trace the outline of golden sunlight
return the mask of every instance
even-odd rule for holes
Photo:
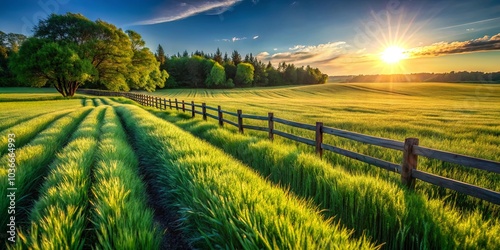
[[[382,61],[383,61],[388,64],[393,64],[397,63],[402,60],[408,57],[407,56],[405,53],[405,51],[403,48],[396,46],[391,46],[389,47],[388,47],[382,52],[381,57]]]

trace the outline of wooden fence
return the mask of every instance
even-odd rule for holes
[[[245,129],[267,132],[269,139],[273,140],[276,135],[315,147],[317,153],[321,158],[325,149],[393,172],[400,173],[402,182],[410,188],[414,187],[416,179],[442,187],[450,189],[491,202],[495,204],[500,204],[500,193],[495,191],[448,178],[417,170],[417,163],[419,155],[425,157],[500,174],[500,162],[477,158],[419,146],[419,140],[415,138],[407,138],[405,142],[371,136],[324,126],[322,122],[318,122],[314,125],[305,124],[274,117],[273,113],[263,116],[245,114],[239,109],[236,113],[221,109],[221,105],[216,108],[202,104],[175,99],[169,99],[136,93],[103,91],[99,90],[79,90],[80,93],[102,96],[117,96],[126,97],[146,106],[154,107],[163,110],[170,109],[185,112],[190,112],[193,118],[199,113],[205,121],[209,117],[218,121],[220,126],[227,124],[237,127],[242,134]],[[337,136],[360,142],[396,150],[403,152],[403,159],[401,165],[323,143],[323,138],[325,134]],[[311,139],[298,136],[275,129],[274,123],[278,123],[315,132],[315,138]],[[266,127],[243,124],[244,119],[267,121]],[[226,119],[224,115],[232,116],[237,118],[237,123]],[[207,110],[215,111],[216,115],[207,112]]]

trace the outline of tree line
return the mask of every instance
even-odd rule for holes
[[[19,51],[19,47],[23,44],[27,37],[21,34],[7,33],[0,31],[0,87],[11,86],[21,86],[22,84],[18,81],[16,77],[9,67],[9,59],[13,56]]]
[[[0,32],[0,87],[11,86],[31,86],[35,87],[52,86],[64,96],[73,96],[78,88],[83,85],[88,88],[105,89],[115,91],[127,91],[134,89],[153,91],[157,88],[169,87],[222,88],[283,85],[288,84],[313,84],[326,82],[328,76],[310,67],[296,67],[292,64],[280,63],[276,69],[270,62],[266,65],[250,54],[243,57],[235,50],[229,58],[226,52],[223,56],[219,49],[212,55],[197,51],[189,55],[187,51],[180,55],[167,56],[160,44],[155,54],[148,49],[140,34],[132,30],[124,31],[111,24],[101,20],[92,21],[80,14],[68,13],[63,15],[53,14],[42,20],[33,28],[34,34],[31,38],[18,34]]]
[[[223,55],[218,47],[214,54],[206,54],[202,51],[197,51],[190,54],[186,51],[170,56],[166,56],[162,46],[158,44],[158,48],[155,55],[160,63],[160,67],[168,72],[170,76],[167,80],[165,87],[173,88],[178,87],[188,87],[197,88],[201,87],[214,88],[251,87],[260,86],[274,86],[296,84],[319,84],[324,83],[329,79],[327,75],[322,73],[318,68],[306,67],[297,67],[293,64],[288,64],[284,62],[280,63],[276,69],[270,61],[266,64],[254,57],[252,53],[248,54],[243,58],[239,52],[235,49],[229,57],[227,52]]]
[[[481,72],[475,71],[477,72],[460,71],[456,72],[452,71],[447,73],[425,73],[403,74],[381,75],[361,75],[355,76],[347,80],[347,82],[467,82],[490,83],[500,83],[500,72],[493,72],[489,73]]]

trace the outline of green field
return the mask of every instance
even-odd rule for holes
[[[78,95],[70,100],[59,100],[54,90],[0,89],[0,147],[1,151],[0,196],[8,196],[9,161],[15,157],[16,217],[17,240],[13,245],[7,241],[7,226],[0,233],[0,237],[10,248],[23,249],[97,248],[102,249],[171,249],[187,247],[206,249],[218,248],[241,249],[457,249],[500,249],[499,206],[417,181],[416,190],[409,190],[401,184],[399,175],[327,152],[323,161],[314,155],[314,148],[276,137],[274,142],[268,141],[266,133],[251,131],[240,134],[233,128],[220,128],[214,120],[204,121],[176,111],[145,108],[127,99]],[[151,94],[174,99],[201,102],[233,112],[241,108],[245,114],[267,115],[271,111],[276,117],[309,124],[321,121],[327,126],[398,140],[417,136],[422,146],[500,161],[500,85],[425,83],[365,84],[331,84],[312,86],[226,90],[179,89],[158,91]],[[422,158],[418,162],[419,169],[500,191],[499,175]],[[330,136],[325,138],[326,143],[394,162],[401,163],[401,153]],[[2,225],[10,224],[9,199],[0,201],[0,221]],[[312,138],[314,134],[283,126],[277,129]],[[8,141],[9,134],[15,134],[15,140]],[[262,122],[244,122],[264,126]]]

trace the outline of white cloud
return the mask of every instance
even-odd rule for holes
[[[269,56],[270,54],[267,52],[263,52],[259,53],[256,57],[259,58],[264,58]]]
[[[257,36],[254,36],[253,38],[254,40],[259,38],[258,34]]]
[[[236,37],[234,37],[230,40],[232,40],[232,42],[234,42],[242,40],[246,40],[248,38],[244,37],[240,38]]]
[[[279,49],[277,48],[272,49],[275,51],[276,51]]]
[[[266,61],[273,61],[282,62],[293,63],[297,65],[304,65],[311,64],[309,65],[330,63],[335,60],[339,58],[344,56],[349,53],[353,53],[352,51],[348,52],[348,50],[351,47],[344,42],[329,42],[331,43],[321,44],[313,46],[297,45],[291,48],[290,47],[288,52],[282,52],[271,54],[267,52],[263,52],[257,55],[259,60]],[[276,47],[273,51],[277,51]]]
[[[248,38],[246,37],[233,37],[230,39],[226,39],[228,38],[222,39],[218,39],[214,41],[218,41],[217,42],[219,41],[228,42],[235,42],[243,40],[245,40]]]
[[[158,17],[134,23],[137,25],[148,25],[174,21],[190,17],[196,15],[204,13],[210,15],[218,15],[223,13],[230,9],[230,8],[243,0],[230,0],[200,1],[190,0],[177,4],[173,6],[163,6],[166,10]]]
[[[294,47],[288,49],[292,51],[303,49],[307,46],[301,45],[295,45]]]
[[[431,45],[411,49],[407,52],[413,57],[438,56],[452,54],[456,54],[476,52],[485,51],[500,51],[500,32],[492,37],[486,36],[479,38],[466,41],[443,42],[435,43]]]

